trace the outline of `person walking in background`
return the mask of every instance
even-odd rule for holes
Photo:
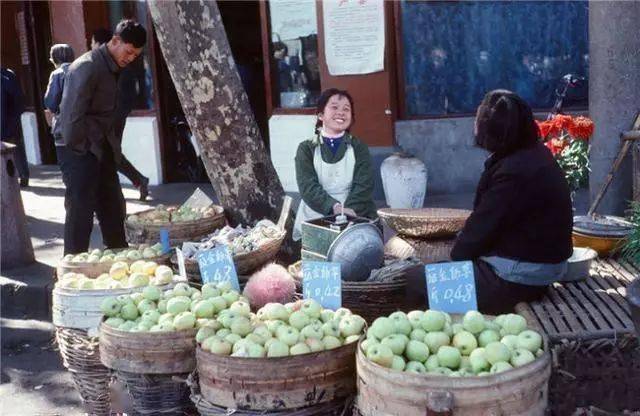
[[[146,40],[146,31],[140,24],[132,20],[123,20],[118,24],[111,40],[98,48],[82,55],[69,66],[65,82],[60,110],[61,131],[64,144],[61,169],[66,187],[65,200],[66,215],[64,237],[64,254],[74,254],[88,250],[94,214],[97,216],[102,233],[104,245],[108,248],[127,247],[124,229],[125,203],[118,177],[116,164],[121,158],[120,138],[114,137],[113,124],[117,101],[118,72],[139,57]]]
[[[113,119],[114,136],[122,143],[124,129],[127,117],[133,108],[138,93],[143,87],[138,84],[138,77],[135,76],[134,66],[140,63],[141,57],[126,67],[121,70],[118,79],[118,92],[116,108]],[[139,199],[143,201],[147,199],[149,179],[136,169],[126,157],[122,155],[117,167],[119,172],[129,179],[136,188],[140,190],[140,195]],[[113,34],[107,29],[101,28],[94,31],[92,36],[91,45],[93,51],[110,40]]]
[[[27,161],[21,124],[21,115],[24,111],[24,100],[22,90],[18,80],[14,72],[6,68],[0,68],[1,78],[1,101],[0,105],[1,111],[1,121],[0,134],[1,140],[16,145],[16,150],[14,154],[14,162],[19,175],[19,182],[21,187],[27,187],[29,183],[29,169]]]
[[[60,105],[64,88],[65,77],[71,62],[76,58],[73,49],[67,44],[54,44],[50,50],[50,60],[55,68],[50,75],[48,85],[44,97],[44,104],[47,121],[51,127],[51,131],[54,138],[58,162],[61,163],[63,155],[61,150],[64,145],[59,119],[60,115]]]

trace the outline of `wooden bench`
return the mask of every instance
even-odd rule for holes
[[[590,274],[585,280],[577,282],[555,283],[542,300],[529,303],[521,303],[516,306],[516,311],[538,326],[547,336],[552,350],[553,369],[549,389],[549,403],[553,415],[570,415],[578,408],[593,406],[611,411],[640,410],[640,346],[625,297],[627,285],[640,276],[640,270],[633,265],[623,261],[611,259],[598,259],[591,267]]]

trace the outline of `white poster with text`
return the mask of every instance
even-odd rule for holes
[[[272,42],[296,39],[317,33],[317,28],[316,5],[315,0],[270,0],[269,3],[272,37]]]
[[[385,27],[384,22],[384,0],[326,0],[322,2],[323,8],[324,34],[326,60],[329,72],[332,76],[344,75],[367,74],[384,70]]]

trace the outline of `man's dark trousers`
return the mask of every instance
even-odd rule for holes
[[[82,155],[71,151],[67,146],[63,149],[64,157],[60,166],[63,174],[63,180],[66,186],[65,203],[66,215],[64,237],[64,254],[74,254],[87,251],[89,247],[90,237],[93,226],[94,212],[98,219],[102,233],[104,245],[108,248],[119,248],[127,246],[124,228],[125,208],[125,203],[120,184],[118,178],[113,153],[110,146],[105,142],[102,161],[89,151]]]

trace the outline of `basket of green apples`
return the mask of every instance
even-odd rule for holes
[[[357,343],[363,334],[366,326],[366,321],[343,307],[335,311],[324,309],[314,300],[308,299],[286,304],[270,303],[258,310],[256,314],[251,313],[248,302],[236,302],[217,316],[216,323],[201,328],[196,338],[199,344],[196,354],[200,389],[203,398],[209,402],[225,408],[238,408],[256,410],[293,409],[343,399],[355,393],[355,354]]]
[[[425,415],[429,392],[446,391],[452,395],[455,415],[482,415],[497,411],[501,414],[544,414],[547,400],[547,386],[550,373],[550,359],[544,336],[535,329],[529,328],[527,320],[519,314],[506,314],[495,317],[485,316],[474,310],[462,315],[452,315],[439,311],[428,311],[395,312],[388,316],[376,319],[367,331],[367,336],[360,344],[357,358],[359,387],[358,406],[362,415]]]

